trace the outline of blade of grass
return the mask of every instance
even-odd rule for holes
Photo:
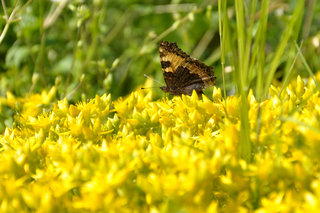
[[[245,17],[244,16],[244,6],[242,1],[237,1],[235,0],[236,16],[236,23],[237,37],[238,53],[239,75],[240,79],[239,83],[240,83],[239,87],[240,91],[245,89],[247,87],[246,83],[246,79],[247,73],[244,66],[245,66],[244,59],[245,61],[245,33],[244,29],[246,28],[244,21]]]
[[[257,35],[257,41],[254,48],[255,54],[258,54],[257,64],[258,66],[257,72],[256,91],[256,96],[258,101],[261,101],[263,92],[263,81],[265,62],[265,51],[266,37],[266,33],[268,18],[268,12],[269,0],[263,0],[261,8],[261,14],[259,19],[259,23],[260,23]],[[251,69],[253,69],[253,65],[252,64]],[[254,62],[254,59],[251,60]]]
[[[263,0],[260,12],[259,23],[259,24],[256,41],[254,45],[253,50],[255,55],[258,55],[257,64],[258,70],[257,68],[256,90],[256,96],[259,103],[257,115],[256,134],[256,140],[258,143],[259,139],[261,130],[261,124],[262,120],[261,116],[262,114],[262,110],[260,101],[262,100],[263,88],[263,79],[265,63],[265,51],[266,37],[266,33],[268,18],[269,0]],[[252,58],[252,62],[251,69],[253,69],[255,60],[255,58]]]
[[[194,58],[200,58],[205,51],[209,44],[212,40],[216,31],[216,29],[214,28],[210,29],[208,29],[204,34],[194,49],[191,54]]]
[[[36,72],[40,73],[40,79],[42,80],[42,84],[45,85],[47,84],[45,74],[46,70],[45,69],[45,64],[46,38],[46,33],[43,26],[44,18],[44,6],[45,8],[43,1],[40,1],[39,4],[39,20],[41,24],[40,24],[39,28],[40,46],[40,50],[39,50],[36,62]]]
[[[308,0],[306,3],[306,4],[307,9],[305,10],[309,12],[305,14],[304,22],[302,32],[302,39],[307,39],[309,35],[311,27],[313,17],[315,9],[316,9],[316,0]]]
[[[288,42],[292,34],[292,33],[295,29],[296,24],[300,17],[303,13],[304,5],[304,0],[299,0],[299,1],[294,11],[291,19],[287,27],[283,33],[281,38],[277,49],[271,64],[270,70],[268,72],[266,79],[264,89],[265,87],[264,94],[264,98],[266,98],[268,94],[268,90],[270,85],[271,85],[275,72],[279,65],[282,57],[286,48]]]
[[[278,96],[279,98],[284,88],[286,88],[289,83],[290,79],[290,78],[292,75],[292,71],[296,61],[298,54],[298,52],[297,52],[293,60],[288,72],[286,74],[284,80],[282,84],[282,86],[279,92]],[[301,44],[300,48],[302,46],[302,42]]]
[[[312,78],[313,79],[316,86],[319,91],[320,91],[320,87],[316,80],[314,75],[310,67],[306,61],[306,60],[302,53],[300,48],[296,42],[295,41],[295,45],[296,47],[301,60],[302,60],[302,62],[305,66],[309,74]]]
[[[290,69],[293,61],[297,52],[295,46],[293,42],[289,42],[291,43],[287,46],[289,46],[286,52],[286,56],[284,60],[285,62],[284,75],[286,76]],[[294,30],[292,33],[291,40],[294,41],[298,40],[300,33],[302,29],[301,28],[302,21],[304,18],[302,14],[297,20],[296,24],[295,25]]]
[[[245,67],[247,71],[246,80],[248,83],[249,86],[250,84],[251,79],[250,77],[248,67],[250,60],[252,41],[253,32],[253,28],[254,24],[255,16],[256,0],[252,0],[251,2],[250,13],[249,24],[246,37],[245,54],[244,69]]]
[[[249,58],[246,58],[245,45],[246,40],[245,39],[245,33],[244,29],[246,29],[245,22],[243,1],[239,1],[235,0],[236,16],[237,39],[238,47],[238,69],[236,69],[240,78],[238,87],[240,92],[241,99],[240,114],[241,125],[240,134],[240,140],[239,153],[240,157],[248,162],[252,161],[251,160],[251,144],[249,134],[249,126],[248,109],[249,109],[247,97],[248,90],[248,86],[247,77],[248,71],[247,67],[248,63],[245,61]]]
[[[221,58],[221,64],[223,87],[223,92],[225,101],[225,105],[227,109],[226,94],[225,73],[224,71],[225,69],[225,46],[226,32],[227,22],[226,24],[227,19],[226,2],[227,1],[223,1],[223,5],[221,4],[221,0],[219,0],[218,3],[219,24],[219,32],[220,40]],[[222,17],[223,15],[223,19]],[[223,24],[222,22],[223,20]]]

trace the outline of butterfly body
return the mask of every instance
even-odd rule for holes
[[[204,64],[200,61],[191,57],[180,49],[178,47],[176,43],[171,43],[166,41],[162,41],[159,46],[159,50],[161,65],[163,73],[166,86],[160,88],[165,92],[168,92],[174,95],[191,95],[194,89],[198,94],[202,94],[204,89],[215,84],[216,78],[214,75],[213,68]]]

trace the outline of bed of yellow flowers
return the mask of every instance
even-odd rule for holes
[[[261,103],[257,102],[251,91],[248,96],[249,106],[250,135],[252,146],[252,159],[249,163],[241,159],[238,155],[240,127],[239,114],[240,98],[233,96],[223,100],[220,89],[214,88],[213,96],[200,99],[195,95],[153,100],[151,91],[139,90],[133,92],[127,97],[112,101],[109,93],[88,101],[72,104],[65,100],[55,101],[56,91],[54,86],[50,91],[19,98],[8,93],[6,97],[0,99],[0,110],[9,107],[16,111],[12,128],[7,127],[0,137],[0,212],[188,212],[317,212],[320,208],[320,174],[319,170],[320,148],[320,97],[314,81],[309,78],[305,82],[299,77],[280,93],[280,87],[270,87],[270,97]],[[320,81],[320,74],[315,77]]]

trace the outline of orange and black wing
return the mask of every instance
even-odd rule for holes
[[[214,75],[213,68],[204,64],[200,61],[191,57],[180,49],[178,47],[176,43],[171,43],[166,41],[162,41],[159,46],[160,60],[165,82],[167,83],[167,88],[171,91],[180,91],[180,93],[184,93],[191,94],[193,89],[198,92],[209,86],[211,86],[215,84],[216,77]]]

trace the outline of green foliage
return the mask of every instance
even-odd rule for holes
[[[18,14],[21,18],[20,22],[11,23],[9,30],[2,44],[0,65],[6,68],[6,72],[0,75],[5,79],[5,85],[0,91],[3,96],[8,89],[18,95],[27,93],[31,87],[35,91],[40,91],[53,85],[57,86],[59,98],[67,97],[75,101],[81,98],[89,97],[106,92],[111,92],[114,98],[128,93],[145,81],[143,74],[153,75],[158,79],[162,78],[157,49],[157,44],[161,39],[165,39],[178,42],[183,48],[189,51],[195,42],[200,39],[214,25],[213,18],[209,11],[209,2],[203,5],[185,2],[182,6],[169,4],[169,2],[164,1],[153,4],[149,2],[117,1],[92,1],[91,3],[79,1],[33,1]],[[22,6],[22,1],[15,6],[14,1],[6,2],[8,10],[17,6]],[[210,54],[209,49],[200,49],[197,54],[201,55],[206,50],[206,55]],[[36,82],[32,82],[32,76],[36,73],[39,77]],[[163,32],[169,29],[168,36],[164,37]],[[184,40],[189,42],[183,43],[178,40]],[[71,92],[77,87],[77,92]],[[211,30],[211,37],[215,32]],[[80,82],[82,75],[84,79]]]
[[[180,1],[177,5],[167,1],[76,1],[16,1],[5,1],[8,16],[15,10],[15,17],[10,23],[0,47],[0,56],[1,78],[0,95],[5,95],[6,91],[10,91],[17,95],[23,95],[31,90],[39,92],[54,85],[57,87],[59,98],[67,97],[75,101],[106,92],[112,93],[114,98],[127,94],[145,81],[143,74],[147,74],[161,80],[162,76],[157,49],[158,43],[163,39],[178,43],[180,47],[193,56],[198,58],[215,67],[219,87],[222,85],[219,41],[218,30],[218,5],[210,1],[200,1],[196,3],[189,1]],[[250,67],[242,76],[249,74],[249,81],[245,84],[251,86],[251,81],[257,77],[257,73],[261,73],[257,93],[261,93],[261,88],[265,88],[261,82],[267,72],[268,76],[266,84],[270,84],[275,70],[277,79],[287,73],[296,51],[292,41],[299,39],[301,25],[304,31],[304,38],[308,47],[314,45],[310,42],[319,31],[320,17],[315,15],[304,20],[302,14],[316,14],[319,10],[319,1],[307,9],[312,10],[304,13],[303,2],[291,0],[286,4],[281,4],[276,1],[257,1],[247,2],[239,8],[232,1],[227,4],[224,13],[224,19],[228,18],[224,25],[226,39],[224,44],[226,57],[225,62],[226,67],[231,66],[237,69],[237,63],[241,61],[248,63],[248,56],[252,54],[255,63],[249,63]],[[238,78],[236,72],[225,73],[227,92],[234,91],[234,84]],[[245,53],[237,53],[236,39],[242,34],[247,41],[242,48]],[[315,48],[302,48],[307,60],[314,57]],[[315,70],[320,68],[319,61],[312,59],[310,66]],[[300,70],[294,69],[295,73],[303,73],[304,66],[297,66]],[[7,21],[3,18],[0,24],[1,29],[5,28]],[[244,59],[236,59],[230,53],[236,53]],[[304,21],[310,22],[309,28],[304,28]],[[242,29],[243,33],[237,35],[237,29]],[[33,81],[31,77],[35,75],[39,77]],[[262,57],[265,49],[267,57]],[[236,17],[241,10],[242,16]],[[266,45],[262,44],[265,39]]]

